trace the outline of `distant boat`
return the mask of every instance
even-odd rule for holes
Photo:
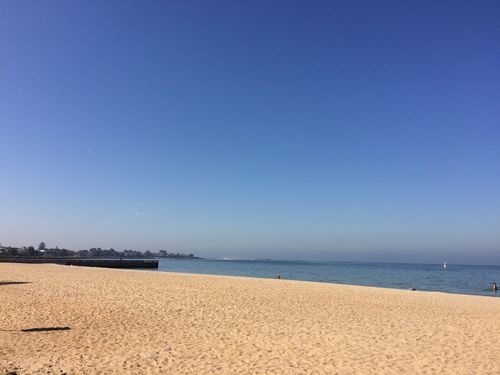
[[[444,261],[443,268],[445,271],[447,268],[447,263],[448,262]]]

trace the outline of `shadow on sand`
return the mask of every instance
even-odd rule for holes
[[[5,285],[10,285],[23,284],[27,284],[31,282],[17,281],[0,281],[0,286]]]
[[[1,332],[28,332],[26,333],[33,332],[47,332],[60,331],[64,331],[71,330],[71,328],[66,326],[62,327],[39,327],[23,329],[20,330],[16,329],[0,329]]]
[[[37,332],[56,331],[60,331],[71,330],[71,328],[66,326],[64,327],[39,327],[35,328],[21,329],[22,332]]]

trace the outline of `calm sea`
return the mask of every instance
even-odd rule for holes
[[[320,262],[298,261],[261,261],[195,260],[160,259],[159,266],[159,271],[222,275],[244,276],[264,278],[273,278],[278,274],[284,279],[300,280],[333,283],[404,289],[414,288],[423,291],[437,291],[453,293],[494,296],[500,297],[500,292],[495,293],[491,292],[491,283],[495,281],[500,286],[500,266],[476,266],[448,264],[448,269],[444,270],[442,264],[371,263],[357,262]]]

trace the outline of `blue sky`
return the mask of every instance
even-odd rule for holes
[[[500,4],[496,1],[275,1],[271,2],[137,1],[4,1],[0,5],[0,241],[5,245],[47,244],[66,248],[165,249],[193,252],[202,256],[260,256],[297,259],[439,261],[500,264],[500,84],[499,69]]]

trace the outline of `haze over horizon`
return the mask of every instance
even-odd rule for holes
[[[500,264],[500,77],[498,73],[499,1],[409,2],[388,1],[246,2],[101,2],[24,1],[0,3],[0,242],[4,245],[46,245],[77,249],[93,247],[146,250],[168,249],[208,257],[238,256],[284,259],[364,260]]]

